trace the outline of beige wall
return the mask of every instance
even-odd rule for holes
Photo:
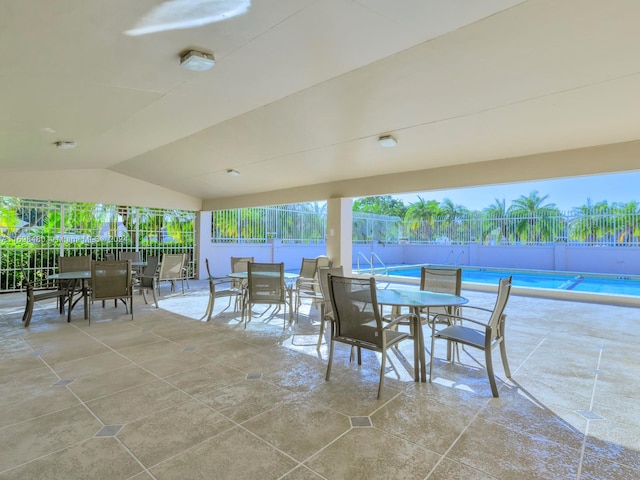
[[[98,203],[188,210],[197,211],[201,209],[201,200],[197,198],[170,190],[108,170],[98,169],[81,170],[18,172],[7,172],[0,174],[0,195],[45,200]]]
[[[0,195],[26,198],[118,204],[164,208],[212,211],[222,209],[317,201],[325,201],[331,198],[352,198],[371,195],[393,194],[548,179],[640,170],[640,141],[608,145],[444,167],[343,181],[309,185],[288,189],[220,199],[201,199],[161,187],[108,170],[89,169],[83,170],[16,172],[3,173],[0,177]],[[309,183],[314,181],[313,172],[309,172]]]
[[[394,194],[485,185],[514,183],[527,181],[581,176],[628,171],[640,170],[640,141],[630,142],[496,160],[356,179],[338,182],[318,184],[295,188],[243,196],[204,200],[202,209],[211,210],[315,201],[323,201],[330,198],[367,196],[371,195]]]

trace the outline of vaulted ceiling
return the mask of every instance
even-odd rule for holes
[[[640,169],[640,1],[613,0],[277,0],[219,0],[22,0],[0,3],[0,194],[68,200],[103,201],[198,209],[315,200],[336,196],[370,195]],[[202,73],[180,68],[180,55],[191,48],[215,55],[216,66]],[[399,145],[384,149],[376,141],[381,134],[393,134]],[[76,141],[75,149],[56,149],[55,141]],[[232,17],[232,9],[245,6],[247,11]],[[237,170],[241,176],[229,177],[227,169]]]

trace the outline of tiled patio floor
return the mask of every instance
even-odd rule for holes
[[[0,295],[0,479],[287,479],[625,479],[640,478],[640,414],[637,406],[640,393],[640,309],[512,296],[508,308],[507,342],[513,380],[500,385],[500,399],[492,399],[480,352],[462,353],[462,365],[436,360],[434,384],[416,384],[412,380],[412,342],[405,342],[399,356],[392,354],[382,400],[376,400],[378,361],[372,353],[363,352],[363,367],[349,363],[347,346],[338,346],[330,382],[325,382],[327,346],[316,352],[318,325],[304,311],[299,323],[283,332],[281,317],[256,316],[245,331],[232,311],[208,323],[198,321],[207,304],[206,283],[193,281],[187,293],[162,297],[159,311],[136,296],[134,321],[111,303],[93,306],[91,326],[78,310],[71,325],[50,305],[38,304],[29,330],[21,326],[23,295]],[[474,305],[492,306],[493,295],[464,291]],[[499,353],[494,351],[497,374],[504,379]]]

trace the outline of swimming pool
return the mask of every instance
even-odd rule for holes
[[[640,297],[640,276],[594,274],[570,272],[501,269],[470,267],[464,266],[462,270],[462,283],[472,283],[492,285],[497,285],[500,278],[511,275],[514,287],[551,289],[553,290],[603,294],[608,295],[623,295]],[[391,266],[384,269],[377,269],[375,273],[384,275],[416,278],[420,278],[421,265],[405,265],[403,266]],[[444,265],[427,265],[434,267],[452,267]]]

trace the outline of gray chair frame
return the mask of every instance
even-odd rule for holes
[[[91,280],[87,286],[83,281],[71,280],[59,280],[59,288],[68,289],[68,322],[70,322],[71,312],[77,302],[83,299],[90,296],[91,286]],[[58,256],[58,271],[61,273],[68,272],[91,271],[92,257],[89,255],[73,256]],[[81,294],[74,300],[75,293]]]
[[[138,290],[142,293],[145,304],[149,304],[146,297],[146,291],[151,290],[154,302],[156,308],[159,308],[158,301],[156,296],[158,268],[159,262],[159,256],[151,255],[147,257],[147,265],[143,267],[142,271],[135,278],[136,283],[135,285]]]
[[[440,339],[478,349],[484,351],[487,372],[493,397],[499,397],[492,361],[492,351],[496,346],[500,347],[501,356],[504,369],[507,378],[511,378],[510,370],[507,357],[505,338],[505,329],[506,317],[504,313],[510,294],[512,282],[512,277],[500,278],[496,302],[494,308],[490,309],[465,305],[465,313],[469,310],[479,312],[490,312],[489,321],[482,321],[464,316],[459,316],[448,314],[440,314],[447,317],[447,323],[453,319],[454,323],[440,330],[436,330],[439,314],[432,323],[431,355],[429,381],[431,383],[433,376],[434,352],[435,340]],[[466,326],[465,321],[474,325],[475,326]]]
[[[162,259],[157,277],[156,288],[157,286],[158,295],[160,295],[160,286],[162,281],[169,281],[171,284],[171,291],[175,290],[175,282],[180,281],[182,288],[182,294],[184,294],[184,273],[183,275],[184,258],[184,254],[167,254],[163,254]]]
[[[262,304],[284,306],[284,321],[283,330],[286,329],[287,320],[286,317],[289,293],[284,280],[284,263],[260,263],[250,262],[248,265],[248,281],[246,299],[243,305],[244,328],[251,320],[252,306],[256,304]]]
[[[121,300],[125,305],[133,321],[133,280],[131,260],[119,260],[117,261],[93,261],[91,265],[91,297],[92,301],[99,300]],[[91,315],[91,309],[89,309],[89,323]]]
[[[238,298],[241,298],[244,294],[244,290],[235,287],[235,282],[230,277],[213,277],[211,274],[208,259],[205,259],[205,264],[209,282],[209,298],[207,307],[205,313],[199,320],[208,319],[205,321],[210,321],[215,307],[215,300],[218,298],[228,298],[228,305],[219,313],[222,313],[230,307],[232,298],[236,298],[235,306],[237,310],[238,302]],[[245,302],[239,302],[242,304]]]
[[[31,282],[24,280],[23,283],[26,293],[26,304],[22,319],[25,328],[29,327],[33,312],[35,303],[39,301],[54,299],[57,299],[60,315],[64,314],[64,307],[68,300],[70,295],[69,287],[70,289],[74,284],[68,282],[66,287],[58,283],[55,289],[36,290],[36,286]],[[67,321],[70,322],[70,316],[69,314]]]
[[[362,279],[339,276],[328,274],[328,280],[329,294],[331,301],[334,317],[326,377],[329,382],[331,372],[335,341],[347,344],[358,348],[358,364],[361,364],[361,348],[382,353],[379,384],[377,396],[379,400],[383,388],[386,365],[386,356],[387,350],[406,338],[410,338],[408,333],[394,330],[395,326],[414,314],[402,315],[388,323],[383,324],[377,299],[375,278]]]
[[[323,300],[321,304],[320,321],[320,328],[317,346],[318,351],[321,347],[322,341],[324,334],[325,323],[329,321],[330,329],[330,335],[332,334],[333,328],[334,316],[329,294],[328,277],[329,275],[340,276],[344,276],[344,270],[342,266],[337,267],[328,268],[319,268],[317,272],[320,287]]]

